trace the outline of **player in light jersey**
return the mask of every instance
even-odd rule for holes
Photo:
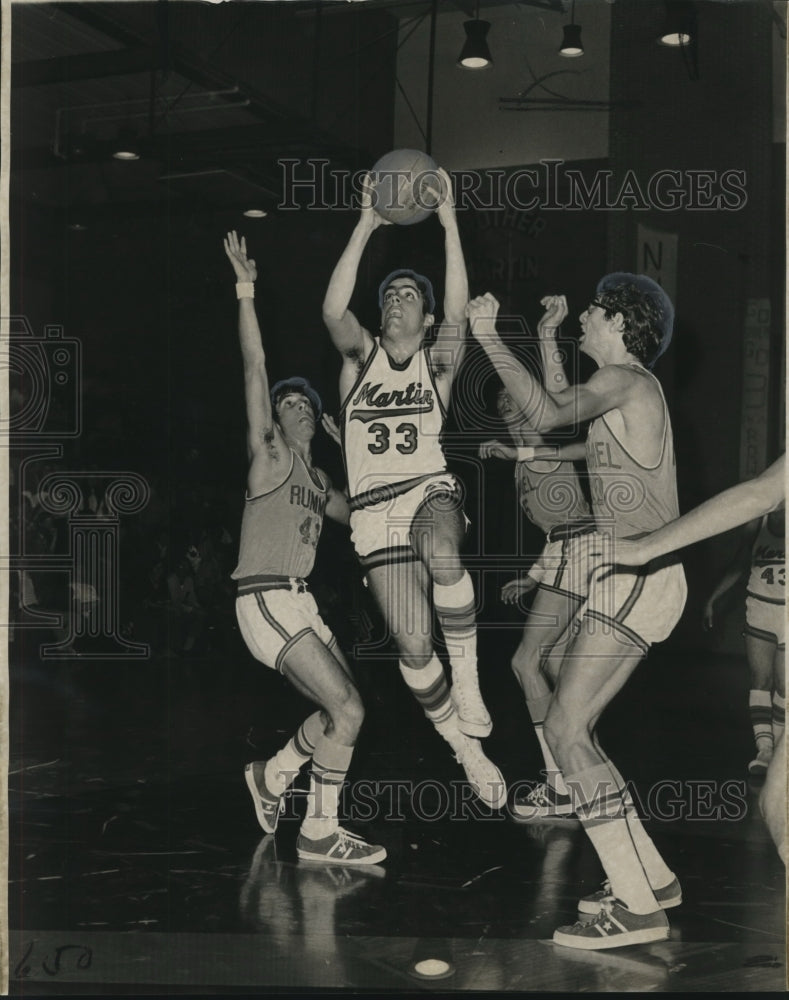
[[[480,458],[505,458],[515,462],[515,482],[519,502],[526,517],[546,534],[546,542],[538,559],[531,565],[526,576],[503,585],[502,598],[507,604],[517,601],[519,596],[537,588],[511,665],[521,687],[544,759],[546,780],[532,788],[516,788],[510,808],[514,816],[527,821],[545,818],[546,807],[553,817],[573,815],[568,793],[560,772],[544,736],[543,725],[551,700],[556,679],[548,672],[554,661],[548,655],[579,609],[586,592],[586,567],[566,558],[571,539],[595,530],[595,524],[574,466],[561,458],[561,448],[555,458],[536,460],[534,449],[544,445],[543,437],[524,418],[505,386],[497,394],[497,413],[506,424],[514,445],[489,440],[480,446]],[[546,389],[552,392],[562,392],[568,384],[556,343],[556,330],[566,314],[566,303],[562,297],[548,296],[541,301],[546,310],[536,327]]]
[[[600,746],[595,732],[599,717],[643,657],[651,643],[666,638],[681,615],[687,592],[681,563],[670,557],[640,570],[616,572],[606,566],[592,574],[584,604],[563,647],[554,693],[544,723],[544,735],[571,793],[572,804],[601,861],[608,880],[601,891],[579,901],[579,910],[593,919],[557,929],[552,939],[559,944],[580,949],[601,949],[668,938],[669,928],[664,909],[682,902],[679,884],[644,830],[623,779]],[[668,346],[673,323],[673,305],[658,284],[643,276],[620,273],[606,276],[598,284],[595,298],[581,315],[581,348],[599,367],[587,382],[550,395],[502,342],[496,331],[497,302],[491,294],[474,299],[467,308],[473,331],[527,420],[541,432],[592,420],[584,450],[591,478],[592,506],[598,528],[620,538],[655,529],[677,516],[676,472],[669,415],[660,385],[648,369]],[[575,540],[578,547],[590,547],[594,534]]]
[[[745,526],[742,539],[734,558],[706,603],[704,611],[704,627],[713,628],[715,602],[728,591],[748,572],[744,636],[750,677],[749,707],[757,754],[747,767],[751,775],[765,775],[784,726],[785,698],[785,510],[781,508]]]
[[[507,802],[502,772],[484,755],[479,739],[491,732],[491,721],[479,691],[476,650],[475,597],[471,579],[458,554],[466,530],[459,483],[447,470],[440,438],[455,376],[465,353],[467,279],[448,175],[440,170],[445,196],[436,211],[445,233],[446,274],[443,322],[429,346],[424,341],[434,321],[435,303],[430,281],[408,269],[393,272],[380,284],[381,333],[375,337],[362,327],[349,306],[363,252],[374,231],[385,222],[372,208],[369,178],[365,181],[360,218],[333,272],[324,301],[323,316],[333,342],[342,355],[340,386],[342,443],[350,499],[352,540],[371,590],[397,646],[401,674],[435,728],[452,747],[478,797],[495,809]],[[452,690],[433,647],[431,597],[447,646],[452,672]]]
[[[786,463],[784,454],[756,478],[729,488],[691,511],[657,530],[636,540],[612,540],[603,536],[595,536],[595,545],[589,556],[602,564],[615,564],[619,566],[641,566],[681,548],[756,520],[785,508]],[[786,774],[785,729],[781,724],[759,799],[759,806],[781,859],[786,862]]]
[[[348,523],[347,499],[333,488],[326,474],[312,465],[311,443],[322,408],[318,395],[304,378],[292,378],[277,383],[269,390],[264,351],[254,305],[255,262],[247,257],[245,240],[232,231],[225,237],[225,251],[235,271],[248,429],[249,468],[238,565],[233,574],[238,586],[236,609],[240,630],[251,653],[262,663],[280,672],[299,692],[320,707],[308,717],[290,741],[271,760],[248,763],[244,774],[262,830],[273,835],[283,806],[283,797],[301,767],[312,760],[306,815],[297,838],[297,855],[304,860],[348,864],[373,864],[384,859],[387,851],[344,830],[338,823],[339,798],[365,712],[348,665],[332,634],[321,618],[305,580],[313,566],[324,515]]]

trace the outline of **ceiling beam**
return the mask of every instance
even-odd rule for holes
[[[96,79],[151,71],[155,64],[155,53],[149,46],[139,46],[108,51],[82,53],[60,57],[11,63],[11,88],[70,83],[81,80]]]
[[[185,47],[169,41],[166,58],[171,69],[185,78],[210,91],[231,93],[235,87],[248,102],[244,109],[265,123],[286,122],[299,125],[311,138],[317,146],[329,146],[343,150],[343,160],[353,163],[360,158],[365,162],[371,159],[369,150],[360,150],[347,145],[341,147],[331,136],[324,133],[311,122],[294,114],[292,110],[276,103],[257,91],[247,82],[220,71],[214,66]],[[108,5],[100,3],[65,3],[58,6],[60,10],[125,46],[134,48],[151,43],[128,27],[120,23],[101,9]],[[238,103],[239,93],[232,93],[232,103]]]

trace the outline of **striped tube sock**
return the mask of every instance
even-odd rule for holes
[[[399,669],[407,685],[423,709],[427,718],[437,726],[449,720],[454,713],[444,668],[435,653],[429,662],[421,669],[410,668],[400,661]]]
[[[324,726],[320,712],[315,712],[304,721],[295,734],[278,753],[267,761],[264,772],[264,778],[267,788],[280,795],[291,784],[301,767],[312,757],[317,743],[324,733]]]
[[[447,586],[433,583],[433,596],[435,611],[441,627],[453,673],[453,680],[471,675],[476,676],[477,666],[477,638],[475,614],[475,599],[472,581],[466,570],[455,584]]]
[[[625,814],[623,789],[615,779],[607,764],[598,764],[579,772],[564,776],[573,795],[577,814],[596,851],[611,885],[614,896],[633,912],[643,914],[655,912],[660,909],[650,886],[643,866],[632,840]]]
[[[749,711],[755,739],[757,750],[765,749],[772,749],[773,745],[772,724],[772,698],[770,692],[758,689],[751,689],[749,693]]]
[[[619,771],[611,761],[606,762],[616,782],[623,790],[623,800],[628,828],[634,845],[642,864],[650,885],[653,889],[662,889],[674,880],[675,875],[667,866],[644,828],[630,793]]]
[[[526,703],[544,759],[547,784],[553,788],[559,795],[569,795],[568,790],[560,769],[544,737],[543,723],[553,696],[549,694],[539,698],[526,698]]]
[[[774,745],[777,745],[778,741],[783,733],[785,724],[785,697],[780,696],[776,691],[772,696],[772,718],[771,723]]]
[[[324,735],[317,741],[312,760],[310,787],[307,799],[307,810],[300,832],[309,839],[316,840],[326,837],[333,833],[338,827],[339,796],[353,753],[353,748],[336,742]]]

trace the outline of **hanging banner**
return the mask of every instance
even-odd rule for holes
[[[678,234],[665,232],[638,224],[638,272],[648,276],[659,283],[669,296],[676,307],[677,264],[678,254]]]

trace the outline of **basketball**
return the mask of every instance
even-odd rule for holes
[[[372,204],[375,211],[386,220],[399,225],[411,225],[422,221],[434,212],[440,203],[444,188],[436,163],[427,153],[413,149],[396,149],[382,156],[371,169],[370,176],[372,187]]]

